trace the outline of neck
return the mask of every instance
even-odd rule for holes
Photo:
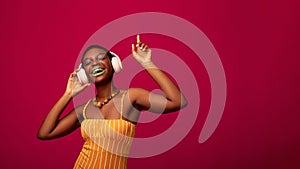
[[[117,90],[113,84],[113,82],[111,81],[105,84],[97,85],[96,86],[97,94],[97,98],[102,99],[108,98],[110,96]]]

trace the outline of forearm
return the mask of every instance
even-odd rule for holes
[[[179,89],[169,77],[156,66],[153,62],[148,62],[150,63],[142,64],[142,66],[159,86],[162,91],[164,92],[165,96],[168,101],[178,105],[183,106],[187,103],[185,98]]]
[[[175,84],[153,63],[151,57],[152,57],[151,50],[148,46],[140,41],[140,37],[141,36],[137,35],[137,40],[136,45],[132,44],[132,50],[133,56],[149,74],[159,86],[166,96],[164,97],[160,95],[156,95],[151,92],[143,92],[141,89],[140,92],[133,92],[136,93],[133,101],[141,110],[150,108],[154,112],[161,112],[160,110],[165,113],[175,111],[185,106],[187,103],[186,99]],[[144,93],[141,95],[138,93]]]
[[[63,95],[54,106],[47,115],[42,124],[38,132],[38,137],[41,138],[46,137],[54,130],[57,125],[59,121],[59,119],[62,113],[65,109],[72,98],[71,94],[65,93]]]

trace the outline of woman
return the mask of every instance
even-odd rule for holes
[[[130,88],[126,90],[119,89],[115,87],[112,80],[114,71],[111,61],[113,56],[109,51],[102,47],[98,46],[92,46],[86,49],[82,58],[82,64],[90,83],[85,84],[81,84],[76,76],[77,70],[70,75],[65,92],[48,114],[42,124],[38,132],[37,138],[44,140],[52,139],[64,136],[80,127],[85,143],[73,168],[126,168],[127,159],[132,139],[135,133],[135,126],[141,111],[146,110],[158,113],[167,113],[179,110],[185,106],[187,102],[183,95],[173,82],[161,71],[155,65],[151,59],[151,50],[146,44],[141,43],[139,35],[137,35],[137,45],[132,44],[132,53],[137,62],[142,66],[159,86],[165,95],[158,95],[141,88]],[[60,119],[60,116],[72,98],[84,90],[84,89],[92,83],[94,83],[97,91],[97,96],[86,103],[75,108],[64,117]]]

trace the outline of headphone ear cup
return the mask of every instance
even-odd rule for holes
[[[115,73],[119,73],[122,69],[122,65],[121,60],[118,55],[112,52],[110,52],[113,56],[111,61],[113,68],[115,72]]]
[[[78,70],[76,74],[78,78],[78,79],[81,84],[85,84],[89,82],[88,78],[85,71],[82,67],[80,63],[79,68],[79,72]]]

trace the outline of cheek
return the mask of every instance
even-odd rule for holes
[[[89,69],[90,71],[89,67],[85,67],[84,69],[87,77],[90,78],[91,74],[90,76]]]
[[[87,68],[84,68],[85,71],[88,76],[89,73],[87,72],[89,72]]]
[[[107,62],[106,60],[104,64],[106,65],[107,69],[112,70],[113,70],[113,66],[112,65],[111,60],[107,60]]]

